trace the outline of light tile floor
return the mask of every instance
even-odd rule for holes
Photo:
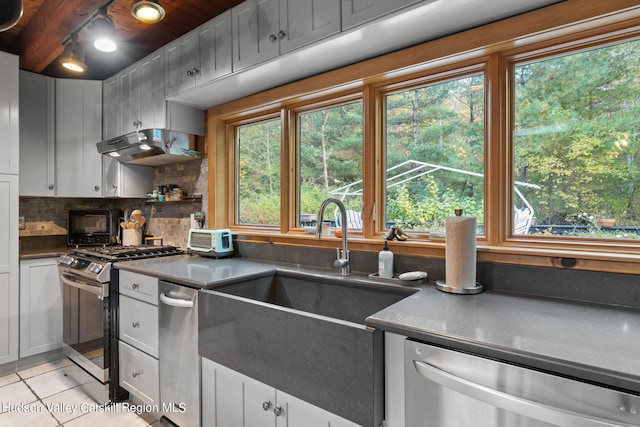
[[[23,426],[54,427],[58,426],[71,427],[101,427],[106,426],[131,427],[162,426],[159,421],[147,414],[138,415],[126,405],[118,404],[105,407],[97,404],[81,390],[69,381],[62,371],[64,361],[48,363],[0,377],[0,427],[19,427]]]

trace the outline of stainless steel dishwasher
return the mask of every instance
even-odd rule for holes
[[[162,402],[161,410],[164,417],[181,427],[200,427],[200,359],[198,355],[198,325],[197,300],[198,290],[166,282],[159,281],[159,351],[160,377],[160,398]]]
[[[408,340],[405,344],[406,404],[406,425],[412,427],[552,427],[589,427],[640,426],[640,397],[638,396],[484,358]]]

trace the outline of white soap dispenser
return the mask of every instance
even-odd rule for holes
[[[384,244],[383,250],[379,252],[379,259],[378,266],[379,270],[378,273],[379,277],[388,278],[393,278],[393,252],[389,250],[386,238]]]

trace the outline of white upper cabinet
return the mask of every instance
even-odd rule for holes
[[[158,128],[162,128],[166,126],[165,76],[164,50],[162,48],[141,60],[138,64],[140,71],[139,88],[140,106],[139,113],[140,129]]]
[[[220,15],[169,44],[165,47],[166,65],[165,90],[166,96],[171,96],[184,90],[192,88],[224,75],[231,73],[231,9]]]
[[[102,197],[102,155],[97,152],[96,143],[102,140],[102,82],[86,80],[58,79],[56,83],[56,181],[57,190],[56,195],[60,197]]]
[[[119,105],[121,133],[127,133],[135,131],[141,127],[140,112],[140,72],[139,63],[135,63],[118,74],[120,99],[120,107]]]
[[[232,9],[233,29],[233,67],[234,71],[242,69],[267,60],[339,32],[341,27],[340,20],[340,0],[247,0]]]
[[[279,0],[248,0],[232,8],[233,48],[233,70],[236,71],[267,60],[276,57],[279,53],[278,35],[279,31]]]
[[[413,4],[418,3],[423,0],[342,0],[342,30],[346,30],[355,27],[364,23]]]
[[[18,57],[4,52],[0,52],[0,76],[2,76],[2,82],[0,82],[0,129],[2,137],[0,141],[0,150],[3,154],[0,157],[0,174],[18,174],[19,166],[19,96]]]
[[[280,30],[277,35],[280,41],[280,52],[285,53],[326,37],[339,33],[341,29],[341,19],[340,0],[280,0]]]
[[[41,75],[20,70],[19,82],[20,116],[20,171],[19,190],[20,196],[30,196],[51,197],[55,196],[55,130],[54,123],[55,111],[54,98],[55,79]]]
[[[120,117],[120,102],[119,79],[119,75],[114,75],[103,82],[103,135],[104,139],[114,138],[121,134]]]

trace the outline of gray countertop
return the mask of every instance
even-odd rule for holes
[[[640,310],[495,291],[486,291],[477,295],[456,295],[439,292],[431,283],[405,289],[415,293],[367,318],[366,325],[407,336],[412,339],[499,359],[537,369],[633,392],[640,393]],[[115,264],[117,268],[153,276],[165,280],[198,288],[207,288],[269,275],[278,272],[291,274],[297,271],[330,277],[334,280],[340,280],[332,270],[326,272],[295,266],[239,258],[213,259],[190,255],[178,255]],[[350,279],[363,284],[381,285],[365,276],[355,274]]]
[[[477,295],[454,295],[441,292],[431,285],[424,285],[419,292],[369,317],[366,323],[380,329],[405,335],[416,340],[454,348],[584,380],[640,393],[640,311],[632,309],[488,291]]]
[[[198,288],[208,288],[229,283],[275,274],[276,268],[270,264],[234,258],[213,259],[194,255],[185,254],[172,256],[122,262],[113,264],[116,268],[148,275],[187,286]]]

